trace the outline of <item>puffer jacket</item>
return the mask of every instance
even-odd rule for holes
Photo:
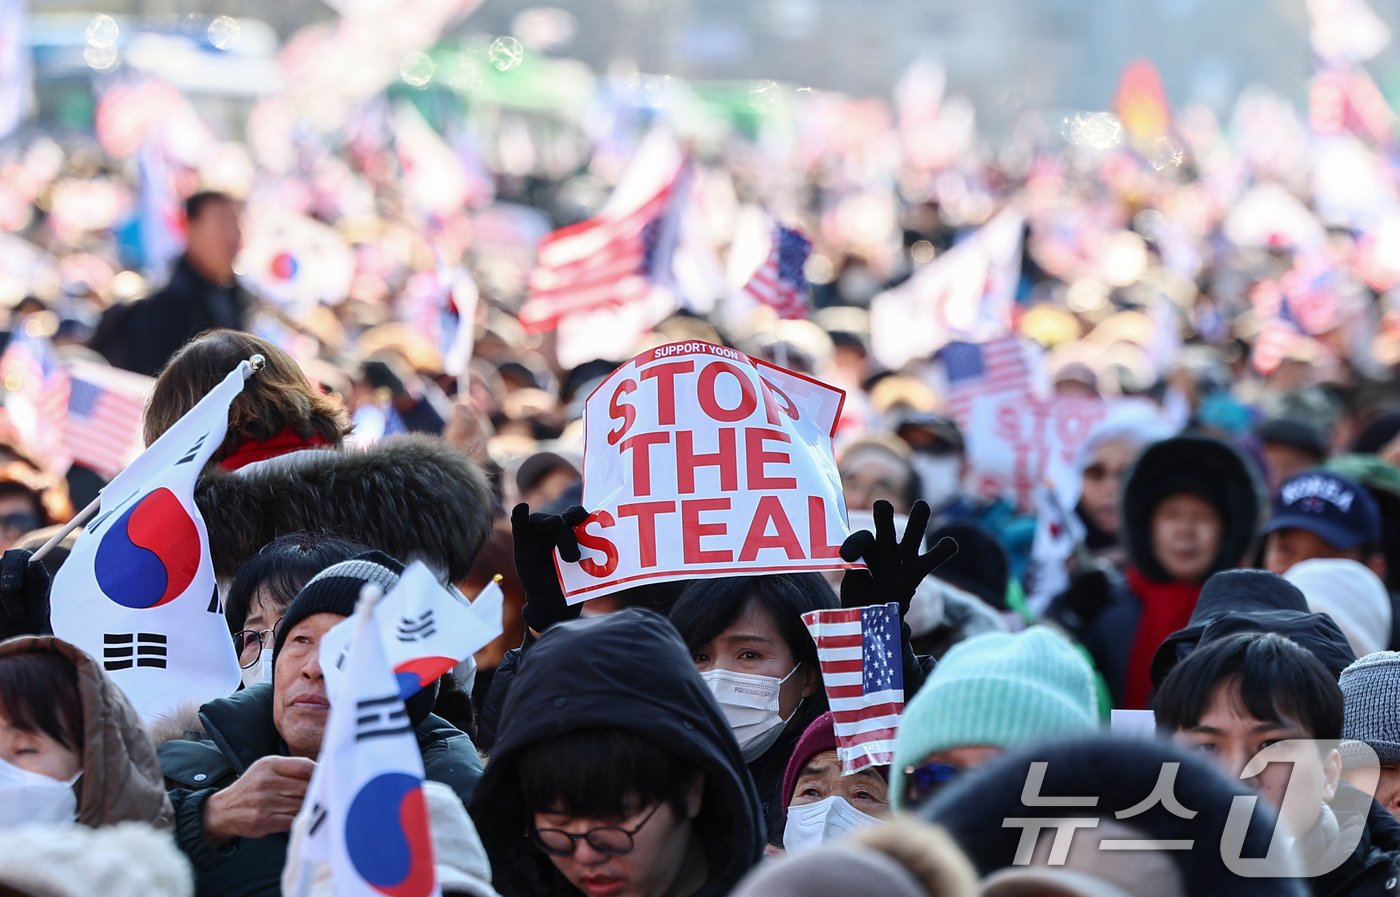
[[[255,761],[266,756],[285,755],[285,747],[272,722],[273,685],[260,684],[201,706],[199,713],[200,731],[188,733],[195,737],[161,743],[157,751],[175,813],[177,842],[194,867],[198,897],[278,897],[281,893],[280,880],[286,859],[288,834],[280,833],[256,839],[237,839],[218,849],[207,840],[203,824],[204,804],[213,793],[233,783]],[[468,736],[442,719],[430,714],[414,728],[422,755],[426,778],[449,785],[467,804],[482,773],[482,759]]]
[[[91,657],[65,641],[51,636],[23,636],[0,643],[0,658],[30,652],[55,652],[73,663],[76,669],[83,716],[82,774],[75,786],[78,796],[78,822],[94,828],[133,820],[166,829],[173,827],[173,812],[165,790],[155,750],[138,713],[126,697]]]

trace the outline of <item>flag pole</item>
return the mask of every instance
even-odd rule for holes
[[[31,555],[30,562],[40,561],[62,542],[68,535],[81,526],[98,511],[101,501],[101,493],[59,529],[41,546]],[[262,354],[255,354],[248,359],[249,368],[245,373],[245,380],[265,368],[266,360]]]

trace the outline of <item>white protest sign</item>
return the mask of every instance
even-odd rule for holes
[[[1073,465],[1080,446],[1108,412],[1108,405],[1100,399],[1077,397],[1057,397],[1046,401],[1021,393],[983,396],[971,404],[965,436],[968,462],[967,483],[973,494],[986,499],[1007,498],[1024,510],[1033,507],[1035,489],[1048,478],[1058,484],[1078,477]]]
[[[583,558],[579,565],[555,561],[568,602],[577,603],[648,582],[748,574],[830,570],[852,566],[840,561],[839,548],[849,531],[831,440],[845,399],[841,390],[711,343],[691,341],[657,347],[622,365],[587,398],[584,416],[585,438],[583,504],[593,512],[576,530]]]

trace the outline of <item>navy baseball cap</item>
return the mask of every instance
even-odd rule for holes
[[[1273,513],[1264,532],[1269,533],[1284,529],[1300,529],[1313,533],[1338,549],[1350,550],[1381,541],[1381,517],[1378,506],[1366,488],[1354,480],[1325,470],[1317,469],[1294,475],[1282,484],[1273,502]]]

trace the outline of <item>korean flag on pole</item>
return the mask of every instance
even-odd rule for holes
[[[400,687],[400,697],[406,700],[498,637],[503,630],[501,589],[495,583],[489,584],[473,604],[458,592],[443,586],[426,565],[416,561],[407,567],[396,586],[375,606],[373,613],[393,674]],[[322,654],[331,661],[322,665],[330,695],[335,693],[347,667],[347,654],[357,622],[352,617],[334,626],[322,639]]]
[[[103,490],[98,510],[53,581],[51,619],[55,634],[97,659],[148,722],[180,705],[229,695],[240,685],[239,666],[218,598],[206,527],[194,501],[195,484],[205,464],[226,437],[230,406],[254,368],[245,360]]]
[[[372,612],[365,606],[374,597],[362,597],[359,609],[348,621],[354,624],[345,675],[337,688],[330,688],[331,708],[316,768],[300,813],[294,823],[283,878],[283,892],[290,897],[304,897],[314,889],[319,893],[327,871],[335,897],[440,897],[423,783],[424,771],[419,747]],[[334,656],[323,641],[320,651],[323,670]]]

